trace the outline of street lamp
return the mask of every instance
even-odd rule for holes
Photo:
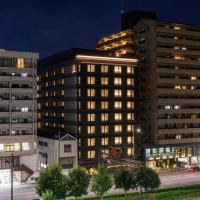
[[[11,200],[13,200],[13,172],[14,158],[12,153],[11,155],[11,159],[6,161],[6,163],[8,163],[10,167],[11,173]]]

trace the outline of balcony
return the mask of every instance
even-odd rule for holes
[[[183,108],[179,109],[158,109],[158,114],[168,114],[172,113],[176,114],[177,112],[177,114],[180,113],[200,113],[200,108],[191,108],[183,109],[185,108],[181,109]]]
[[[9,111],[0,111],[0,117],[9,117]]]
[[[0,129],[9,129],[9,123],[0,123]]]
[[[198,70],[184,69],[178,69],[178,72],[181,76],[181,74],[185,75],[189,75],[193,74],[200,75],[200,71]],[[157,72],[160,74],[173,74],[177,75],[177,70],[168,68],[157,68]],[[173,66],[173,63],[172,64]]]
[[[194,66],[199,67],[200,63],[200,61],[196,60],[186,60],[188,59],[182,60],[178,60],[171,58],[164,58],[158,57],[157,60],[157,62],[162,64],[163,63],[170,64],[174,64],[174,65],[178,64],[189,65],[193,65],[193,68]]]
[[[177,39],[169,38],[161,37],[157,37],[157,43],[165,43],[177,45],[186,45],[195,46],[199,47],[200,46],[200,42],[196,41],[189,40]]]
[[[17,124],[13,123],[12,124],[12,129],[24,129],[22,128],[27,129],[28,129],[33,127],[33,123],[31,122],[27,123],[15,123]]]
[[[168,124],[179,124],[186,123],[184,124],[189,123],[191,123],[189,124],[194,123],[200,123],[200,118],[186,118],[178,119],[175,118],[171,119],[158,119],[158,123],[159,125]],[[199,130],[200,132],[200,129]]]
[[[157,50],[158,53],[174,54],[188,55],[187,56],[189,55],[192,56],[200,56],[200,51],[190,50],[178,50],[171,48],[166,48],[158,47]]]
[[[28,94],[33,93],[33,88],[12,88],[12,93],[24,94]]]
[[[177,129],[175,128],[173,129],[160,129],[158,130],[158,134],[172,134],[172,133],[174,134],[179,133],[177,134],[190,133],[200,133],[200,128],[177,128]]]
[[[20,106],[24,106],[25,105],[30,106],[34,104],[36,104],[36,99],[33,103],[33,100],[12,100],[12,106],[16,106],[14,107]]]
[[[158,94],[174,94],[187,96],[188,95],[195,95],[200,96],[200,90],[198,89],[191,90],[189,89],[183,90],[185,89],[178,89],[158,88],[157,91],[158,89]]]
[[[33,80],[33,77],[27,76],[29,77],[16,76],[12,76],[11,81],[15,81],[18,82],[16,81],[23,82],[21,81],[28,82],[33,82],[34,78]]]
[[[176,105],[183,104],[196,105],[200,105],[200,100],[198,99],[185,99],[179,98],[181,99],[177,98],[159,98],[158,100],[158,104],[165,104],[170,105],[168,104]]]
[[[170,33],[176,35],[182,35],[194,37],[194,36],[196,37],[200,37],[200,30],[194,31],[188,30],[183,28],[179,30],[171,29],[173,28],[169,29],[171,28],[157,27],[157,32],[168,33]]]
[[[200,142],[200,138],[184,138],[180,139],[170,139],[158,140],[158,144],[160,145],[171,144],[169,145],[174,144],[185,144],[183,143],[187,144],[185,143],[191,143],[189,144],[194,143],[198,143]]]
[[[9,94],[8,93],[10,92],[9,88],[1,88],[0,86],[0,94],[5,93]]]
[[[33,113],[33,112],[29,110],[28,112],[12,111],[12,117],[23,117],[21,116],[26,117],[24,116],[28,117],[32,117]],[[1,113],[0,112],[0,114],[1,114]]]
[[[174,79],[170,78],[158,78],[158,84],[162,84],[163,82],[163,84],[174,85],[182,85],[180,84],[189,85],[200,85],[200,80],[183,79],[178,79],[172,78]],[[177,70],[176,73],[177,75]],[[190,74],[192,74],[191,72]]]

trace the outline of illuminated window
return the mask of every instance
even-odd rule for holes
[[[121,101],[118,101],[114,102],[114,108],[119,109],[123,108],[122,107],[122,102]]]
[[[101,145],[103,146],[108,145],[108,138],[102,138],[101,141]]]
[[[175,55],[174,58],[176,60],[185,60],[185,57],[181,55]]]
[[[95,72],[95,65],[88,64],[87,67],[87,72]]]
[[[14,151],[20,151],[21,147],[20,148],[20,143],[14,143]]]
[[[166,109],[171,109],[171,106],[170,105],[166,105],[165,108]]]
[[[101,150],[102,156],[106,154],[107,156],[109,154],[109,150],[107,149],[103,149]]]
[[[133,132],[134,130],[134,125],[127,125],[127,132]]]
[[[87,131],[88,129],[88,134],[94,134],[95,132],[95,126],[88,126]]]
[[[121,66],[114,66],[114,73],[121,73],[122,71],[122,70]]]
[[[181,135],[176,135],[176,139],[181,139]]]
[[[108,66],[106,65],[101,65],[101,72],[104,73],[108,73]]]
[[[132,143],[133,137],[129,136],[128,138],[127,136],[127,142],[128,144],[132,144],[133,142]]]
[[[130,109],[134,109],[134,102],[128,101],[127,104],[127,108]]]
[[[101,132],[104,133],[108,133],[109,127],[107,126],[101,126]]]
[[[120,113],[116,113],[114,114],[114,118],[117,122],[118,121],[122,120],[122,114]]]
[[[117,133],[122,132],[122,125],[115,125],[114,127],[114,131]]]
[[[87,95],[90,97],[95,97],[95,89],[88,89],[87,91]]]
[[[108,102],[106,101],[102,101],[101,104],[101,109],[108,109]]]
[[[95,114],[87,114],[87,117],[88,121],[95,121]]]
[[[182,107],[178,105],[174,105],[174,109],[180,109]]]
[[[101,113],[101,121],[108,121],[108,114],[107,113],[103,113],[102,115]]]
[[[87,142],[88,144],[88,146],[95,146],[95,139],[93,138],[88,138]]]
[[[114,85],[121,85],[122,83],[122,79],[118,77],[117,77],[115,78],[114,79]]]
[[[94,151],[88,151],[88,159],[94,159],[96,155],[96,152]]]
[[[174,28],[172,29],[176,30],[180,30],[182,29],[178,26],[174,26]]]
[[[128,78],[127,81],[127,85],[134,85],[134,79],[132,78]]]
[[[115,144],[117,144],[117,145],[122,143],[122,137],[115,137]]]
[[[191,118],[194,119],[198,118],[197,117],[197,114],[191,114]]]
[[[122,95],[122,90],[114,90],[114,96],[117,97],[121,97]]]
[[[134,91],[132,90],[127,90],[127,97],[134,97]]]
[[[104,85],[108,85],[108,77],[102,77],[101,80],[101,84]]]
[[[108,97],[108,89],[102,89],[101,92],[101,96],[104,97]]]
[[[191,76],[191,80],[197,80],[197,77],[195,76]]]
[[[91,85],[95,84],[95,77],[87,77],[87,84]]]
[[[27,142],[23,142],[25,143],[22,143],[22,151],[27,151],[31,150],[31,144]]]
[[[17,68],[24,68],[24,58],[18,58],[17,61]]]
[[[61,84],[65,85],[64,84],[64,79],[62,79],[61,82]]]
[[[132,113],[127,113],[127,120],[134,120],[134,114]]]
[[[173,87],[175,88],[173,89],[181,89],[181,86],[177,85]]]
[[[90,109],[95,109],[95,101],[91,101],[87,102],[87,108]]]
[[[128,66],[127,69],[127,74],[134,74],[134,67],[132,66]]]
[[[133,148],[127,148],[127,155],[129,156],[133,155]]]

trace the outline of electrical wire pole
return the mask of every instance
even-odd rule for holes
[[[11,174],[11,200],[13,200],[13,172],[14,158],[12,153],[11,158],[10,164]]]
[[[58,164],[60,164],[60,136],[61,138],[60,134],[60,130],[59,129],[58,138]]]

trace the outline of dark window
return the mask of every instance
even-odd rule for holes
[[[72,151],[71,145],[64,145],[64,153],[68,153]]]
[[[47,147],[48,147],[48,143],[46,142],[44,142],[44,146]]]

